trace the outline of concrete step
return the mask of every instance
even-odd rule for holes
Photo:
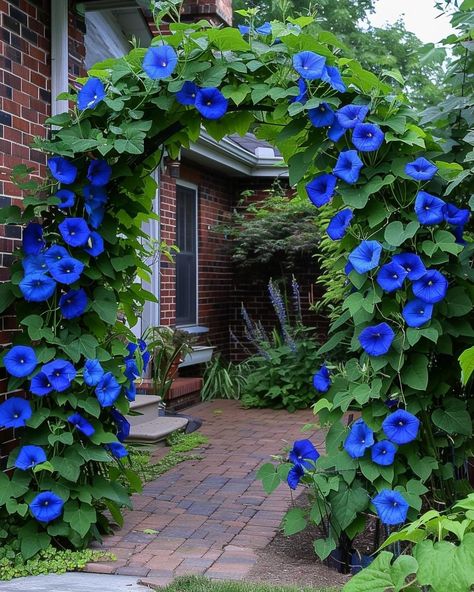
[[[186,427],[188,423],[188,419],[180,417],[174,417],[160,416],[153,419],[149,419],[141,423],[131,425],[131,429],[129,437],[126,441],[133,442],[144,442],[155,443],[165,439],[172,433],[178,431],[183,431]]]
[[[131,402],[130,407],[131,411],[139,413],[139,415],[127,415],[127,419],[131,425],[137,425],[155,419],[159,414],[161,397],[152,395],[136,395],[135,401]]]

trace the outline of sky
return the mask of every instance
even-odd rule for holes
[[[440,13],[435,7],[435,0],[377,0],[376,5],[376,13],[370,16],[370,21],[372,25],[381,27],[388,23],[392,23],[396,21],[399,16],[402,16],[407,30],[413,32],[425,43],[436,43],[451,33],[452,29],[449,21],[449,17],[444,16],[437,18]]]

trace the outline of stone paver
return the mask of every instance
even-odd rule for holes
[[[134,496],[134,510],[126,512],[124,527],[114,535],[105,538],[103,544],[96,547],[113,552],[117,557],[117,562],[88,564],[87,571],[135,576],[145,585],[167,585],[176,575],[199,574],[218,579],[243,579],[257,561],[256,550],[265,547],[276,534],[283,514],[292,501],[289,488],[282,487],[267,496],[254,476],[260,465],[269,460],[271,455],[279,453],[283,445],[303,437],[311,438],[317,447],[323,440],[322,431],[308,432],[302,437],[301,426],[314,420],[310,410],[290,414],[284,411],[242,409],[236,401],[218,401],[198,405],[186,412],[203,420],[202,433],[209,437],[209,445],[203,450],[203,460],[186,462],[146,485],[142,494]],[[157,534],[144,534],[147,529],[159,530]]]
[[[40,576],[25,577],[6,582],[0,582],[0,591],[5,592],[150,592],[150,588],[137,583],[137,578],[114,575],[71,573],[64,574],[55,574]]]

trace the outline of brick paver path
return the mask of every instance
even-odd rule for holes
[[[203,574],[208,577],[226,579],[243,579],[256,562],[256,550],[265,547],[275,535],[284,512],[292,502],[289,488],[282,486],[269,496],[264,493],[260,481],[255,480],[256,469],[264,462],[270,460],[270,455],[279,453],[284,443],[308,436],[316,445],[321,439],[321,433],[308,432],[302,437],[301,426],[314,420],[312,413],[307,411],[290,414],[284,411],[262,410],[244,410],[234,400],[199,404],[186,412],[203,420],[202,433],[209,437],[209,444],[202,452],[203,460],[185,462],[144,487],[143,493],[133,497],[134,510],[126,513],[124,527],[113,536],[106,537],[101,548],[112,551],[117,557],[117,562],[88,564],[88,571],[138,576],[143,583],[161,585],[169,583],[175,576],[189,574]],[[158,534],[144,534],[147,529],[157,530]]]

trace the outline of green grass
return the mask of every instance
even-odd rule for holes
[[[275,586],[258,583],[241,582],[227,581],[229,582],[209,580],[203,577],[193,576],[188,576],[177,578],[173,583],[164,588],[156,588],[162,592],[337,592],[340,588],[318,588],[287,586]]]

